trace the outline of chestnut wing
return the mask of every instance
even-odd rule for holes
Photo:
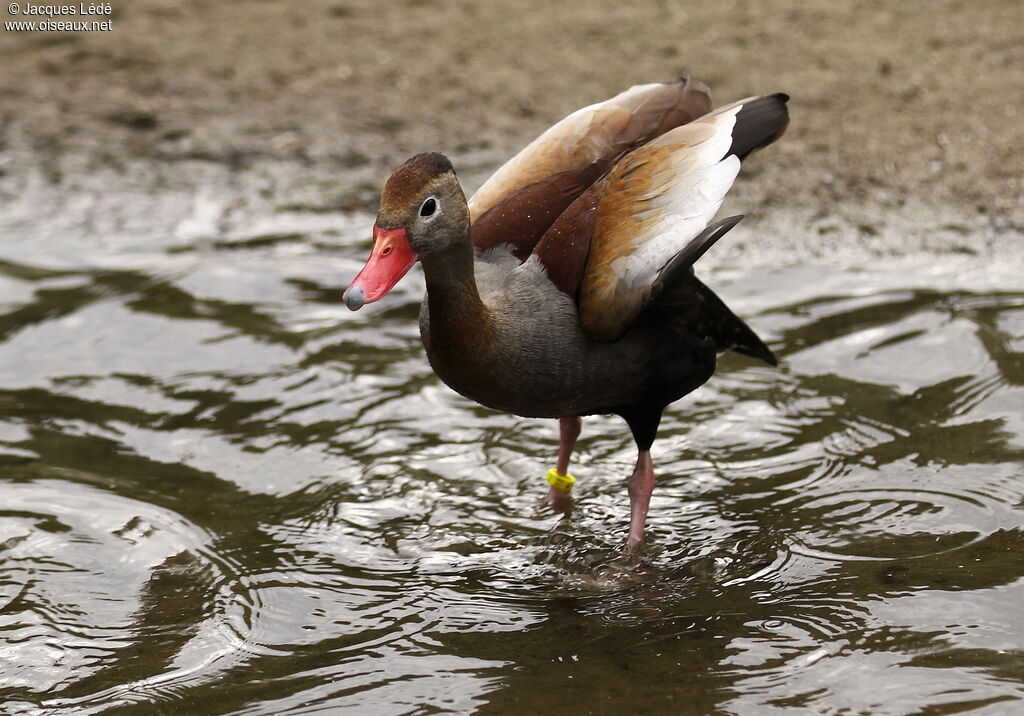
[[[480,250],[510,242],[520,259],[524,259],[558,216],[626,153],[660,135],[709,111],[710,103],[707,88],[701,83],[685,79],[673,83],[637,85],[608,100],[577,110],[550,128],[495,172],[473,196],[469,203],[475,244]]]
[[[578,300],[582,325],[586,333],[595,340],[614,341],[623,335],[655,292],[665,266],[679,267],[672,259],[683,251],[691,264],[702,252],[692,246],[717,212],[737,176],[743,156],[778,139],[788,123],[786,95],[777,95],[743,99],[670,131],[625,156],[606,176],[604,190],[596,207],[586,264],[581,281]],[[712,243],[724,230],[705,235]]]

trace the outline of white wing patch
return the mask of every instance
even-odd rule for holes
[[[633,252],[612,262],[612,270],[631,290],[650,285],[667,262],[692,239],[704,230],[719,209],[739,173],[741,162],[736,155],[725,156],[731,146],[735,118],[741,107],[737,106],[719,114],[714,114],[678,128],[655,140],[652,144],[680,149],[672,154],[669,186],[651,187],[644,199],[648,200],[648,207],[640,212],[638,218],[653,218],[647,237],[635,237]],[[710,136],[694,143],[700,132],[708,124],[714,125]]]

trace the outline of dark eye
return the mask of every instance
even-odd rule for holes
[[[430,217],[434,214],[437,208],[437,202],[435,198],[431,197],[424,201],[420,208],[419,213],[420,216],[425,218]]]

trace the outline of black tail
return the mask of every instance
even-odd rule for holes
[[[770,350],[748,325],[733,313],[717,295],[694,276],[692,266],[713,244],[741,220],[743,216],[733,216],[710,225],[665,265],[659,274],[652,297],[656,306],[667,308],[678,318],[687,322],[691,329],[711,338],[719,352],[730,350],[762,360],[773,366],[777,364],[777,360]]]
[[[767,346],[743,320],[733,314],[733,322],[731,329],[733,343],[730,349],[738,353],[762,360],[772,366],[778,366],[778,360]]]
[[[773,353],[745,322],[733,313],[720,298],[709,288],[694,278],[693,280],[700,284],[700,290],[708,317],[708,327],[710,336],[714,340],[719,351],[733,350],[738,353],[762,360],[772,366],[779,364]]]

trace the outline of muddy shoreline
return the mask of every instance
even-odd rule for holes
[[[1024,220],[1020,167],[1024,165],[1024,126],[1012,87],[1021,87],[1022,46],[1017,2],[939,2],[880,7],[863,3],[796,2],[715,4],[519,3],[513,17],[502,6],[451,0],[380,4],[368,0],[218,3],[159,0],[142,5],[114,2],[110,32],[1,32],[0,42],[0,226],[7,259],[24,247],[66,246],[68,232],[116,251],[290,231],[325,231],[364,222],[389,171],[411,153],[435,148],[450,154],[470,191],[514,151],[562,115],[634,84],[689,74],[709,84],[716,105],[755,93],[785,91],[792,95],[790,129],[783,141],[750,161],[725,210],[749,215],[708,263],[846,262],[926,252],[985,260],[1022,255]]]

